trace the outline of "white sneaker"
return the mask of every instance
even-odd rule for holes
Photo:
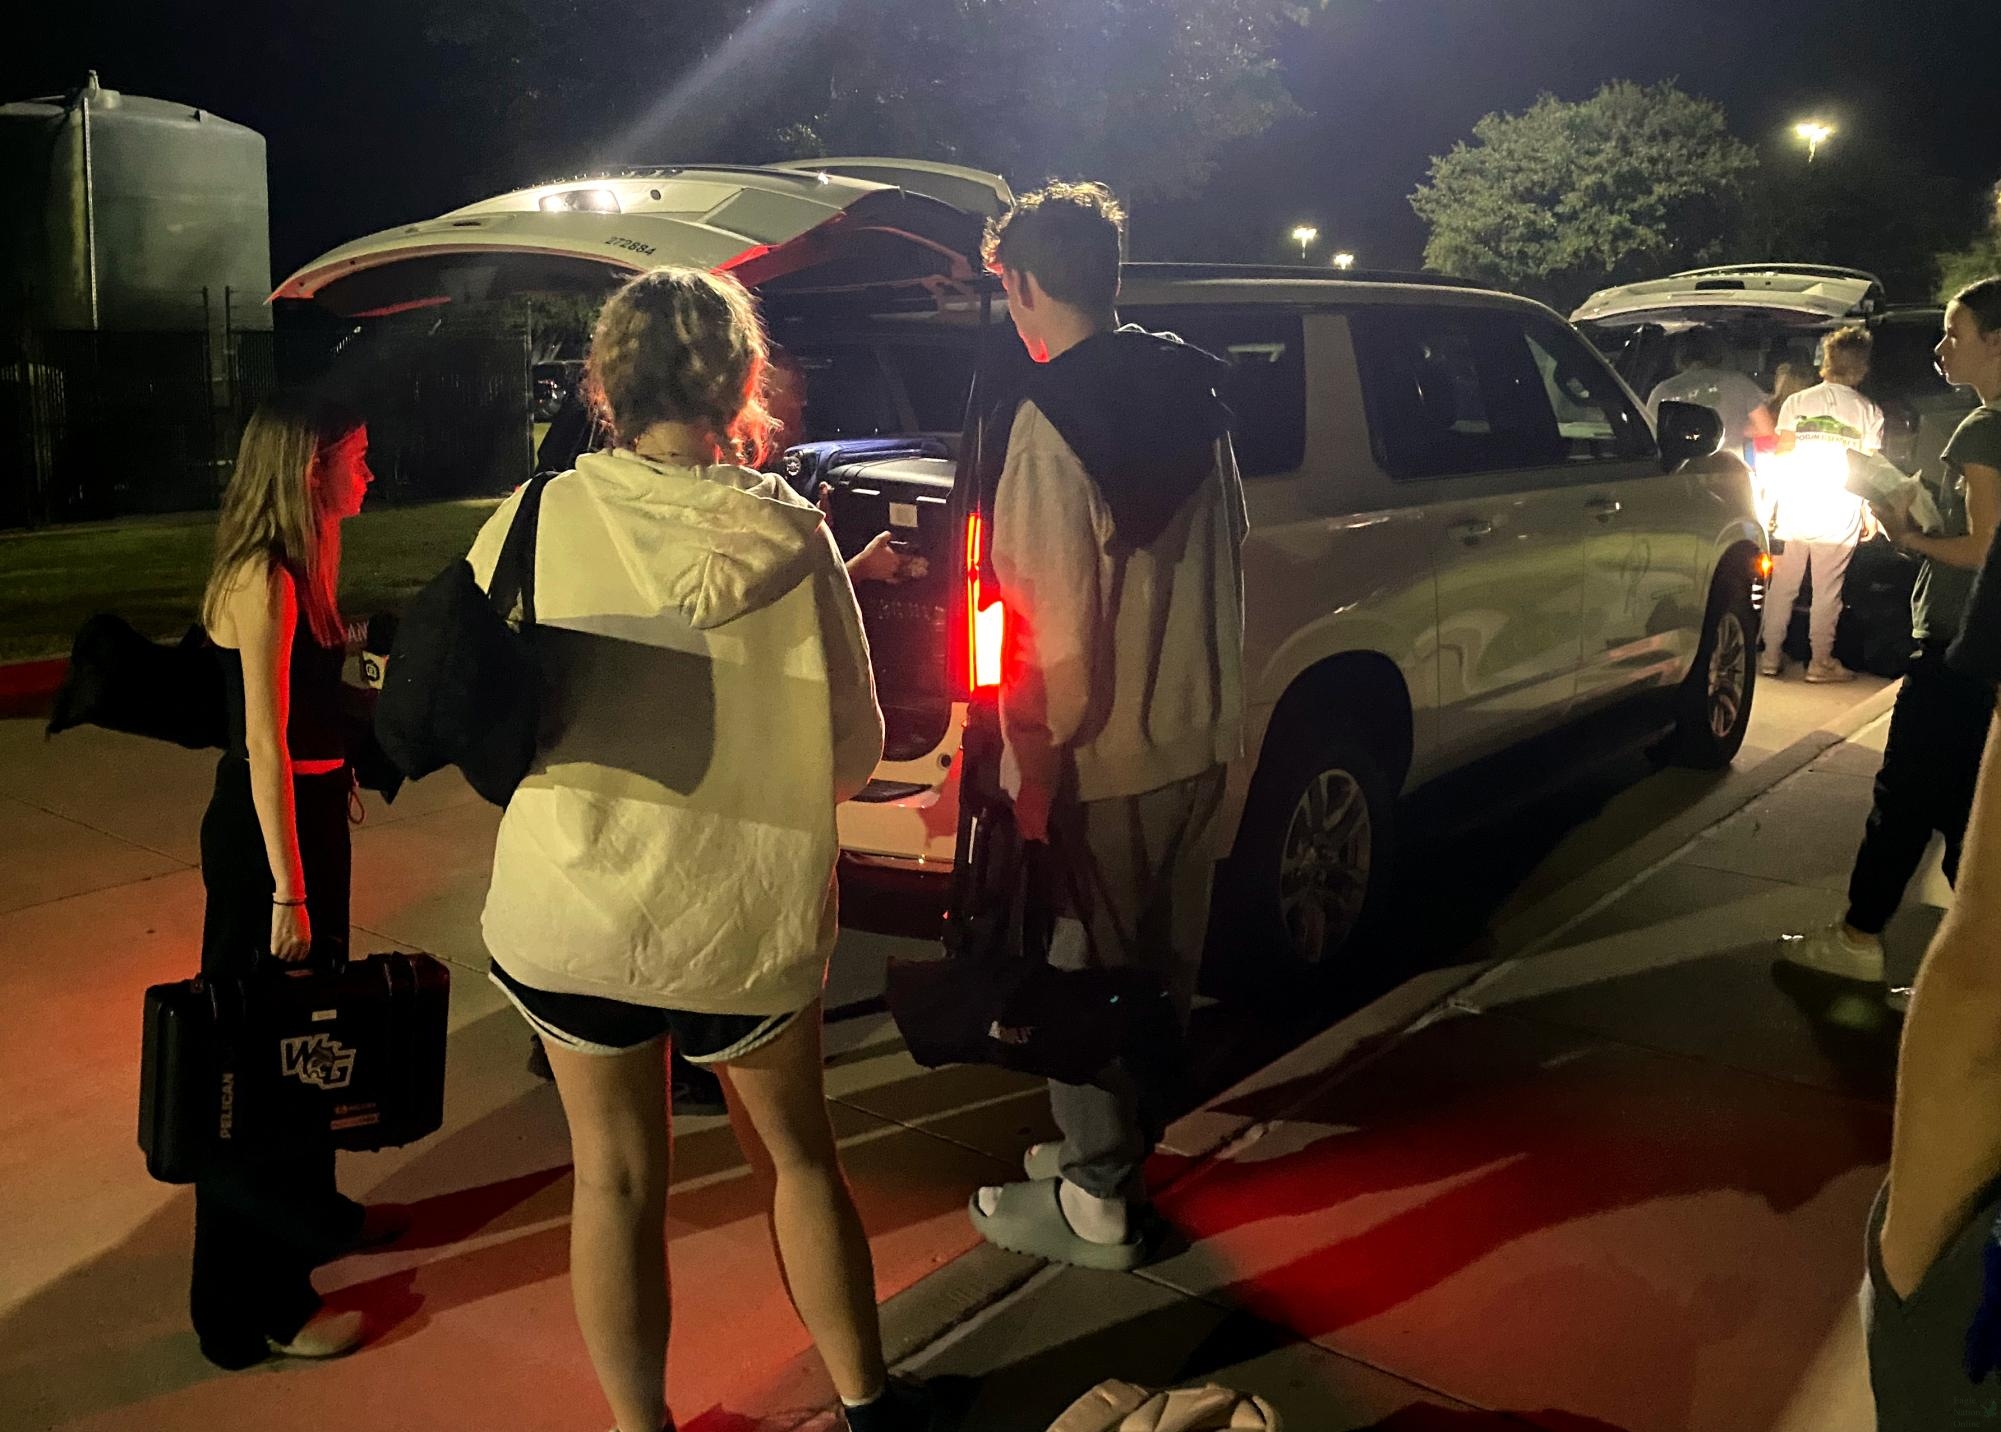
[[[1806,934],[1787,934],[1780,938],[1780,960],[1791,965],[1848,980],[1876,984],[1885,983],[1885,959],[1882,941],[1874,936],[1851,937],[1843,923],[1837,922]]]
[[[1758,666],[1759,675],[1764,678],[1773,679],[1780,677],[1784,671],[1785,659],[1782,653],[1766,653],[1761,655]]]
[[[1805,682],[1812,684],[1835,684],[1853,682],[1858,678],[1856,673],[1831,658],[1824,661],[1816,660],[1810,662],[1805,673]]]

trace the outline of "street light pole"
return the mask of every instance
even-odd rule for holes
[[[1817,160],[1818,148],[1836,133],[1833,126],[1823,122],[1810,120],[1801,122],[1794,127],[1794,134],[1807,145],[1810,164]]]
[[[1356,263],[1356,256],[1351,252],[1343,251],[1335,254],[1332,260],[1333,266],[1344,271],[1353,269]]]
[[[1300,245],[1302,264],[1307,260],[1309,246],[1320,236],[1317,228],[1309,225],[1299,225],[1292,232],[1292,239]]]

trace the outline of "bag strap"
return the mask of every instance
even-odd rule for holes
[[[534,477],[524,486],[520,502],[497,560],[488,592],[489,600],[503,617],[510,617],[518,601],[522,612],[521,629],[525,631],[535,625],[535,557],[538,539],[540,509],[544,490],[555,474],[542,474]]]

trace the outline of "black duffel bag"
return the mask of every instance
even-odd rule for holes
[[[445,965],[424,954],[381,954],[300,975],[266,958],[247,976],[205,977],[150,987],[145,997],[138,1136],[151,1176],[166,1183],[189,1183],[233,1150],[254,1157],[332,1149],[371,1150],[406,1144],[437,1130],[442,1122],[450,979]]]
[[[495,805],[505,805],[533,762],[540,722],[543,677],[534,650],[535,607],[534,570],[540,506],[548,474],[527,483],[486,591],[481,591],[468,560],[457,560],[426,585],[401,616],[375,716],[375,732],[384,751],[409,779],[418,779],[448,765],[457,766],[475,791]]]
[[[191,626],[175,645],[150,640],[118,616],[101,613],[86,619],[74,639],[67,673],[53,703],[45,731],[50,737],[86,725],[197,749],[224,749],[229,739],[225,684],[214,646],[200,625]],[[357,783],[394,803],[405,775],[381,750],[372,725],[372,693],[343,686],[340,719],[344,749]],[[379,613],[368,622],[371,642],[379,630],[385,645],[396,619]]]
[[[1062,855],[1047,844],[1022,840],[1009,807],[1001,801],[985,808],[961,848],[941,960],[891,959],[886,999],[913,1058],[923,1067],[986,1063],[1071,1084],[1090,1084],[1115,1059],[1147,1072],[1149,1087],[1166,1091],[1180,1077],[1182,1040],[1170,999],[1159,978],[1129,969],[1058,970],[1048,963],[1051,940],[1066,884]]]
[[[63,684],[57,693],[46,728],[50,736],[85,725],[167,741],[190,749],[221,748],[227,743],[227,710],[224,684],[212,643],[199,624],[190,626],[175,645],[151,641],[121,617],[99,612],[86,620],[75,635]]]

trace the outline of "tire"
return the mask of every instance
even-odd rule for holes
[[[1695,661],[1675,698],[1675,725],[1666,750],[1673,764],[1712,771],[1730,765],[1743,745],[1751,715],[1757,677],[1757,627],[1749,572],[1724,570],[1715,579]]]
[[[1305,986],[1323,990],[1353,987],[1367,974],[1356,959],[1380,920],[1390,886],[1395,846],[1396,789],[1368,744],[1348,729],[1312,727],[1297,717],[1268,733],[1234,852],[1219,870],[1219,948],[1228,950],[1218,982],[1231,992],[1278,998]]]

